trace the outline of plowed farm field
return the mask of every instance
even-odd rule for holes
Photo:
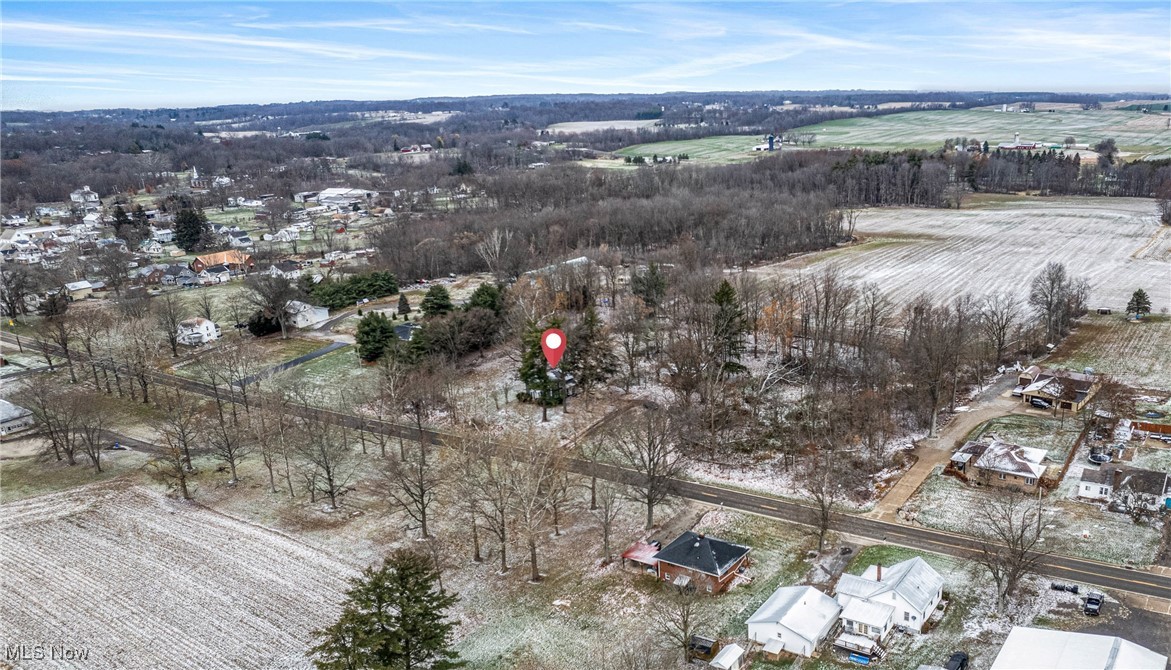
[[[906,304],[923,292],[941,300],[967,293],[980,297],[1005,291],[1026,300],[1030,282],[1049,261],[1062,262],[1073,277],[1085,277],[1091,284],[1090,308],[1107,307],[1121,313],[1134,290],[1141,287],[1149,293],[1154,313],[1171,306],[1171,227],[1159,225],[1153,200],[1104,198],[976,198],[960,210],[889,208],[864,210],[860,213],[855,233],[864,241],[851,247],[811,254],[758,268],[756,272],[788,274],[813,273],[835,264],[847,279],[878,284],[897,304]]]
[[[16,667],[155,668],[311,668],[303,654],[312,644],[311,631],[335,620],[348,577],[358,574],[354,567],[290,538],[201,507],[182,504],[144,488],[110,482],[0,505],[0,616],[3,645],[43,646],[47,657],[53,644],[87,652],[86,660],[16,661]]]

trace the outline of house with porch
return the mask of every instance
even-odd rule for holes
[[[746,564],[751,548],[693,532],[688,530],[655,554],[657,575],[660,580],[667,581],[679,587],[714,594],[727,590],[736,575]]]
[[[1046,450],[1002,442],[994,436],[987,440],[976,440],[967,442],[953,454],[950,460],[950,466],[970,479],[984,485],[1022,490],[1028,492],[1036,492],[1047,467],[1044,462],[1047,456]]]
[[[226,265],[216,265],[207,267],[198,274],[198,283],[201,285],[214,285],[228,282],[231,278],[231,272]]]
[[[919,556],[888,566],[872,565],[860,576],[845,574],[839,580],[835,593],[837,600],[844,608],[841,618],[846,619],[846,611],[852,603],[859,601],[890,606],[892,618],[891,625],[916,633],[921,632],[941,601],[943,592],[943,577]],[[873,617],[878,610],[864,610],[872,619],[855,619],[870,626],[876,621]],[[864,611],[855,609],[856,614]]]

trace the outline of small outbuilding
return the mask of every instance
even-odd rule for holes
[[[719,670],[740,670],[744,667],[745,657],[745,649],[734,643],[724,646],[709,664],[710,667]]]
[[[6,400],[0,399],[0,435],[6,435],[10,433],[32,425],[35,421],[32,412],[22,407],[16,405]]]

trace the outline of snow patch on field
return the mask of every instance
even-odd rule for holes
[[[311,667],[303,654],[312,644],[311,631],[332,623],[355,567],[286,536],[203,508],[177,502],[144,488],[102,484],[0,505],[0,568],[5,584],[0,593],[0,620],[4,620],[3,645],[76,643],[91,650],[86,667],[215,668],[288,668]]]

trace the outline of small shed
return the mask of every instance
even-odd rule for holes
[[[657,567],[658,561],[655,556],[661,548],[661,543],[656,541],[646,542],[639,540],[632,545],[621,555],[623,567],[626,567],[628,561],[646,570],[655,571]]]
[[[737,644],[733,643],[724,647],[709,664],[710,667],[720,670],[740,670],[744,667],[745,657],[745,650]]]

